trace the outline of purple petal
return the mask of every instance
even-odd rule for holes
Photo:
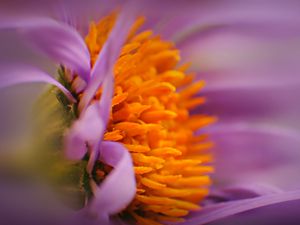
[[[89,0],[88,4],[80,0],[65,1],[59,0],[47,1],[39,2],[35,0],[30,0],[26,1],[26,5],[22,5],[22,1],[15,0],[13,3],[6,1],[0,1],[0,15],[7,14],[11,16],[12,12],[15,14],[24,18],[34,15],[47,16],[56,18],[64,23],[76,28],[76,30],[85,31],[88,29],[89,23],[91,20],[96,21],[112,12],[114,10],[118,9],[121,4],[127,3],[127,1],[110,0],[109,3],[105,0]],[[86,31],[81,33],[86,34]]]
[[[100,113],[102,117],[103,121],[105,121],[105,125],[108,121],[111,110],[111,103],[114,92],[114,81],[113,76],[107,76],[104,81],[103,86],[103,93],[99,102]]]
[[[283,225],[281,224],[295,225],[299,224],[300,220],[299,211],[300,203],[299,199],[294,201],[290,201],[276,204],[259,208],[235,215],[231,216],[221,219],[209,224],[210,225],[229,225],[236,224],[251,225],[255,224],[262,225]]]
[[[222,202],[226,202],[236,200],[247,199],[261,196],[269,194],[281,193],[283,191],[276,187],[265,184],[247,183],[243,184],[225,187],[224,188],[212,187],[209,195],[201,205],[207,206],[218,203]]]
[[[99,104],[99,111],[98,115],[100,116],[106,128],[106,126],[108,122],[111,109],[111,103],[114,91],[114,87],[113,76],[107,76],[105,80],[103,85],[104,87],[102,96],[100,100],[97,104]],[[96,142],[93,146],[92,152],[88,162],[87,169],[88,172],[91,173],[99,154],[101,142],[103,137],[103,133],[101,133],[101,137],[98,140],[97,145]]]
[[[300,112],[300,105],[298,104],[300,96],[300,85],[295,84],[291,85],[287,85],[268,87],[234,87],[226,89],[217,89],[213,90],[205,89],[202,93],[208,99],[205,105],[195,111],[201,111],[209,114],[218,115],[220,121],[224,122],[233,121],[246,121],[244,120],[253,121],[268,121],[273,120],[278,124],[283,122],[292,126],[299,125],[298,117]]]
[[[108,5],[107,0],[89,0],[89,4],[86,4],[80,0],[73,0],[72,3],[65,1],[64,2],[60,1],[54,3],[53,6],[55,13],[61,21],[70,25],[80,31],[85,35],[88,31],[90,21],[98,21],[105,16],[106,16],[113,11],[120,8],[121,5],[127,3],[127,1],[110,0]],[[38,7],[41,8],[42,6]]]
[[[107,176],[102,184],[94,190],[95,199],[93,201],[90,207],[91,210],[96,214],[103,220],[107,220],[109,215],[115,214],[126,208],[126,207],[131,201],[135,197],[136,187],[135,179],[131,157],[128,151],[121,144],[114,142],[109,142],[103,141],[100,147],[100,160],[113,167],[114,167],[113,171]]]
[[[6,18],[0,22],[0,28],[18,28],[27,39],[36,47],[43,53],[47,55],[53,59],[58,63],[62,64],[78,73],[85,81],[89,81],[90,67],[90,58],[88,50],[85,44],[83,39],[76,30],[69,26],[58,22],[49,18],[26,18],[21,20],[15,19],[8,19]]]
[[[104,87],[103,94],[100,100],[87,107],[86,111],[82,112],[79,119],[74,123],[68,133],[67,133],[65,141],[66,145],[66,156],[70,159],[75,160],[79,160],[84,156],[87,151],[88,145],[90,149],[90,156],[89,161],[87,167],[88,172],[91,172],[98,157],[99,151],[99,147],[101,143],[106,126],[109,117],[111,101],[114,89],[113,88],[113,76],[107,76],[104,82]]]
[[[87,166],[87,172],[91,175],[95,163],[98,158],[101,144],[103,136],[109,117],[111,101],[114,90],[113,87],[113,75],[110,76],[106,76],[104,82],[104,87],[102,96],[100,100],[88,106],[86,110],[81,113],[80,117],[72,126],[68,133],[67,133],[65,141],[66,145],[65,151],[67,158],[74,160],[78,160],[82,158],[86,153],[89,146],[90,154],[89,160]]]
[[[239,35],[262,39],[275,40],[288,40],[300,35],[300,29],[296,25],[289,26],[289,24],[284,23],[279,25],[279,24],[275,22],[257,23],[241,23],[240,21],[236,21],[236,23],[230,24],[224,24],[222,23],[209,26],[201,25],[203,26],[198,26],[195,24],[188,28],[184,28],[185,30],[179,32],[172,38],[175,40],[177,47],[184,50],[187,47],[193,44],[197,44],[201,45],[202,41],[213,36],[220,36],[231,33]]]
[[[299,52],[299,40],[295,38],[295,40],[276,40],[256,38],[250,37],[246,35],[236,34],[228,32],[217,35],[211,35],[196,43],[189,43],[182,52],[184,58],[193,62],[193,70],[199,71],[199,78],[207,80],[207,87],[209,90],[222,89],[236,87],[262,87],[288,84],[300,83],[299,73],[300,69],[297,59],[300,55]]]
[[[289,192],[285,192],[273,194],[266,195],[249,199],[232,201],[225,203],[220,203],[213,206],[207,207],[203,209],[197,213],[195,213],[188,218],[182,225],[206,224],[217,220],[223,218],[247,211],[280,203],[285,203],[291,201],[300,200],[300,191],[293,191]]]
[[[164,15],[164,17],[167,21],[160,27],[164,35],[170,37],[178,34],[178,32],[185,33],[194,34],[201,29],[209,27],[234,25],[237,29],[242,26],[247,28],[248,32],[254,25],[258,33],[259,29],[265,35],[270,35],[266,30],[273,32],[274,30],[279,35],[285,32],[289,32],[292,30],[298,30],[299,35],[299,25],[300,19],[297,10],[299,6],[299,2],[293,1],[278,1],[276,2],[267,0],[257,1],[245,1],[241,2],[233,0],[226,0],[221,2],[197,1],[191,2],[188,4],[178,1],[164,1],[164,4],[159,1],[151,1],[145,8],[149,11],[153,10],[152,14]],[[164,13],[160,12],[167,8],[168,8],[168,11]]]
[[[226,35],[216,36],[206,40],[198,49],[200,53],[196,53],[197,46],[190,46],[195,53],[193,57],[196,65],[195,70],[200,69],[198,76],[206,81],[207,85],[202,93],[207,97],[207,103],[200,110],[217,115],[222,120],[236,120],[249,119],[269,121],[271,117],[275,120],[288,120],[294,123],[298,121],[299,104],[297,104],[299,95],[300,77],[298,75],[300,71],[299,63],[296,61],[299,56],[299,47],[297,47],[297,42],[259,40],[237,35],[227,34]]]
[[[57,86],[68,98],[71,102],[76,102],[75,98],[72,95],[66,88],[48,74],[34,67],[26,65],[18,64],[13,64],[9,65],[0,65],[1,76],[0,77],[0,88],[4,88],[10,86],[23,83],[30,83],[43,82],[51,84]]]
[[[273,126],[237,123],[219,124],[212,127],[209,132],[216,145],[214,150],[216,162],[215,161],[216,169],[215,180],[221,185],[233,183],[239,183],[244,182],[265,183],[272,184],[283,189],[288,190],[294,189],[300,187],[299,165],[300,156],[299,145],[300,147],[299,132],[288,129],[278,128]]]
[[[65,142],[66,146],[65,147],[65,151],[66,157],[72,160],[78,160],[82,158],[87,152],[87,144],[89,144],[89,147],[94,148],[100,142],[106,126],[100,113],[99,103],[94,103],[88,107],[86,111],[81,114],[79,119],[76,121],[74,123],[68,132],[67,131]]]
[[[113,76],[113,68],[116,61],[119,56],[122,46],[126,39],[129,30],[133,22],[135,17],[135,13],[130,10],[128,11],[129,6],[123,10],[117,19],[116,25],[111,32],[108,39],[104,45],[91,72],[91,80],[88,84],[81,101],[79,107],[82,110],[84,110],[91,100],[102,83],[106,76]]]

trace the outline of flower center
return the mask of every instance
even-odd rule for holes
[[[204,81],[194,81],[194,74],[187,72],[188,65],[179,65],[180,58],[179,50],[175,48],[173,43],[162,40],[150,30],[138,31],[145,18],[139,18],[132,27],[114,68],[115,86],[110,118],[104,138],[106,140],[119,142],[123,144],[131,154],[137,181],[137,190],[135,198],[124,214],[129,214],[140,224],[160,224],[154,221],[182,221],[181,217],[187,215],[189,211],[199,209],[198,202],[208,195],[208,190],[211,180],[208,174],[212,172],[213,168],[210,164],[212,160],[210,149],[212,144],[208,139],[207,135],[196,135],[195,131],[215,121],[214,117],[200,114],[191,115],[190,110],[204,103],[206,98],[195,96],[204,85]],[[112,14],[102,19],[98,24],[91,23],[89,33],[85,39],[91,55],[91,64],[94,64],[115,22],[116,14]],[[108,172],[100,166],[96,173],[100,179]],[[100,88],[95,98],[100,98],[102,90]]]

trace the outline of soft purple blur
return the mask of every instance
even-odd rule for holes
[[[191,69],[197,72],[197,78],[206,80],[207,86],[200,94],[207,97],[207,104],[194,111],[218,116],[219,120],[215,125],[199,131],[209,133],[216,144],[214,149],[216,170],[211,194],[205,202],[203,210],[192,214],[186,218],[185,225],[209,224],[300,224],[300,219],[296,211],[300,203],[300,174],[298,173],[300,156],[299,120],[300,72],[299,60],[300,52],[300,2],[291,0],[215,1],[157,1],[116,1],[94,0],[88,3],[61,0],[42,3],[38,1],[28,1],[25,8],[20,1],[4,1],[0,3],[0,61],[0,87],[29,82],[46,82],[57,86],[73,101],[72,95],[53,79],[53,68],[60,64],[66,65],[71,71],[79,73],[87,90],[80,104],[80,116],[67,132],[65,153],[69,160],[80,160],[88,150],[91,155],[87,168],[89,173],[99,157],[115,168],[100,187],[92,183],[95,197],[91,204],[76,213],[56,202],[47,204],[49,208],[38,212],[36,207],[30,211],[40,215],[41,219],[58,219],[52,223],[73,223],[75,219],[79,223],[90,224],[96,223],[107,224],[114,223],[108,216],[113,216],[127,205],[131,200],[135,191],[132,163],[127,151],[120,144],[101,142],[108,118],[113,85],[112,68],[131,24],[138,15],[145,15],[148,19],[144,27],[152,29],[166,39],[173,40],[182,53],[182,61],[192,63]],[[90,20],[100,18],[108,12],[118,7],[120,8],[120,17],[92,70],[89,65],[89,54],[83,40]],[[19,188],[26,184],[14,184],[17,188],[8,193],[5,188],[1,194],[13,197],[11,201],[18,200],[22,203],[15,208],[7,205],[7,199],[0,205],[0,209],[11,219],[13,214],[22,215],[10,224],[20,224],[23,216],[28,219],[22,204],[29,201],[33,194]],[[17,116],[6,112],[15,111],[14,106],[22,103],[17,101],[11,104],[11,97],[6,97],[1,105],[10,108],[3,110],[8,117]],[[105,98],[91,105],[91,99],[101,84],[104,88]],[[0,140],[7,137],[6,128],[2,128]],[[24,220],[29,224],[40,223],[40,218],[36,216],[36,221]],[[46,201],[35,198],[34,207]],[[18,127],[18,123],[11,118],[13,127]],[[24,62],[35,66],[21,66]],[[17,194],[27,197],[16,198]],[[52,195],[44,194],[50,200]],[[25,128],[25,134],[31,131]],[[38,185],[39,190],[45,190]],[[8,118],[0,115],[1,119]],[[31,94],[28,90],[24,94]]]

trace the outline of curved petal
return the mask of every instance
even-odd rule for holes
[[[94,193],[95,197],[93,201],[90,206],[90,210],[99,216],[99,220],[107,221],[109,216],[117,213],[126,208],[126,207],[131,201],[135,195],[136,189],[135,179],[132,161],[129,152],[120,144],[115,142],[111,142],[103,141],[100,147],[100,160],[113,167],[114,168],[99,187],[94,187]]]
[[[0,65],[0,69],[1,73],[0,78],[0,88],[2,88],[18,84],[25,83],[30,83],[43,82],[51,84],[57,86],[68,98],[71,102],[76,102],[75,98],[72,95],[65,87],[53,78],[48,74],[34,67],[26,65],[18,64],[10,64],[6,65]]]
[[[110,106],[113,93],[113,76],[107,76],[104,82],[104,88],[102,96],[100,101],[95,102],[88,106],[87,109],[80,114],[80,118],[76,121],[74,123],[66,135],[65,144],[65,153],[68,159],[77,160],[81,159],[85,155],[89,148],[91,154],[89,160],[87,167],[88,172],[91,172],[98,157],[99,151],[99,146],[101,143],[106,126],[109,116],[110,110]]]
[[[300,184],[299,182],[300,178],[298,171],[299,167],[300,153],[299,149],[300,143],[299,136],[299,132],[293,130],[280,128],[268,125],[260,125],[240,123],[227,123],[223,124],[217,124],[208,131],[211,135],[216,145],[214,151],[216,162],[216,171],[215,175],[216,185],[222,186],[229,183],[253,182],[258,184],[258,182],[272,184],[283,189],[292,189],[299,188]]]
[[[254,224],[263,225],[280,225],[284,224],[295,225],[299,224],[300,220],[299,211],[300,203],[299,199],[294,201],[291,201],[279,203],[259,208],[242,213],[230,216],[224,218],[208,224],[211,225],[228,225],[237,224],[250,225]]]
[[[32,44],[42,52],[59,63],[64,65],[70,69],[78,73],[85,81],[89,81],[90,69],[90,59],[89,52],[82,38],[76,30],[69,26],[58,22],[49,18],[43,18],[39,17],[37,18],[29,18],[15,19],[4,18],[0,23],[0,28],[4,29],[7,28],[15,28],[19,29],[22,33],[30,42]]]
[[[130,8],[131,4],[124,9],[123,9],[118,18],[115,26],[111,32],[108,39],[104,45],[91,72],[91,80],[88,84],[81,101],[78,109],[84,110],[93,97],[107,75],[108,76],[113,75],[113,70],[114,64],[119,56],[122,46],[125,41],[130,28],[135,18],[135,14],[132,8]]]
[[[107,76],[104,82],[103,87],[103,93],[101,98],[99,102],[98,103],[97,102],[99,111],[98,113],[98,117],[101,117],[102,123],[105,127],[106,128],[111,110],[111,103],[114,90],[113,84],[114,86],[113,77],[111,76]],[[98,140],[94,140],[96,141],[90,144],[92,144],[91,154],[88,162],[87,169],[88,172],[91,173],[95,163],[99,155],[100,147],[103,137],[104,132],[105,128],[102,133],[98,134],[101,136],[98,136]]]
[[[290,192],[285,192],[273,194],[265,195],[249,199],[239,200],[216,204],[213,206],[207,207],[203,209],[197,213],[195,213],[188,218],[182,225],[206,224],[226,217],[234,215],[251,210],[269,206],[274,205],[280,203],[286,203],[291,201],[300,200],[300,190],[296,191]]]
[[[248,183],[244,183],[244,184],[235,185],[222,188],[214,188],[213,186],[208,197],[202,205],[206,206],[209,205],[215,204],[221,202],[227,202],[229,201],[245,199],[257,197],[269,194],[273,194],[280,193],[283,191],[276,187],[268,185],[269,184]]]
[[[101,116],[100,111],[99,104],[95,103],[90,105],[85,112],[81,114],[80,119],[76,120],[66,135],[65,144],[65,151],[66,157],[72,160],[78,160],[82,159],[87,152],[88,144],[89,144],[91,148],[94,148],[96,144],[100,141],[105,129],[105,124]]]

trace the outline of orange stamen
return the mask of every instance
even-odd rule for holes
[[[216,121],[215,117],[200,114],[191,116],[189,111],[205,102],[205,98],[201,96],[196,96],[205,85],[204,81],[193,82],[195,74],[186,74],[189,65],[179,65],[180,57],[179,51],[175,48],[173,43],[161,40],[159,36],[154,36],[151,30],[138,32],[145,19],[140,17],[131,28],[127,40],[122,49],[119,58],[115,63],[114,71],[115,81],[115,93],[112,100],[111,117],[103,139],[122,143],[129,151],[133,161],[137,184],[137,193],[135,199],[126,210],[136,221],[140,225],[160,225],[160,221],[182,221],[181,217],[186,216],[190,210],[200,210],[198,202],[208,194],[208,186],[212,183],[208,174],[213,172],[213,167],[209,164],[214,160],[209,150],[213,145],[205,135],[196,136],[194,132]],[[94,64],[115,22],[117,16],[115,13],[106,17],[97,24],[91,23],[89,33],[86,38],[86,42],[92,57],[91,66]],[[97,99],[101,98],[102,90],[100,87],[95,97]]]

